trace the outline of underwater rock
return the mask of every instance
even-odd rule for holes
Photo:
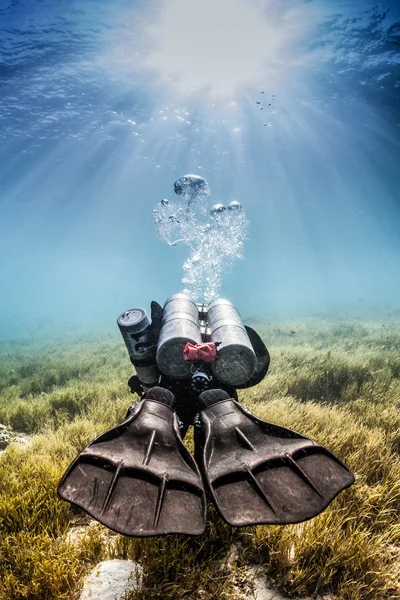
[[[142,583],[143,571],[142,567],[138,563],[128,560],[123,560],[115,559],[101,562],[96,566],[84,580],[84,585],[80,600],[122,600],[126,593],[140,588]]]
[[[323,595],[303,596],[289,596],[275,589],[269,580],[265,570],[259,565],[247,565],[246,569],[247,575],[246,579],[242,579],[239,586],[235,584],[234,587],[237,596],[243,600],[333,600],[337,600],[336,596],[329,594]],[[226,565],[230,570],[236,568],[241,549],[241,545],[234,545],[229,549]]]
[[[4,450],[10,443],[12,441],[12,437],[6,426],[0,423],[0,450]]]
[[[15,432],[8,428],[4,425],[0,423],[0,454],[12,443],[20,448],[25,448],[31,443],[35,436]]]

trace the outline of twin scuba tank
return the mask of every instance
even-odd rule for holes
[[[217,350],[216,360],[208,365],[205,370],[211,372],[209,376],[224,385],[234,387],[247,387],[256,383],[264,377],[269,365],[269,355],[261,339],[251,328],[244,326],[239,313],[231,302],[221,299],[215,300],[208,305],[196,304],[187,294],[179,293],[169,297],[162,310],[156,303],[152,303],[152,321],[150,325],[145,309],[132,309],[125,312],[118,318],[117,322],[140,381],[144,389],[158,384],[161,375],[173,380],[189,380],[198,373],[199,365],[184,359],[184,350],[187,343],[194,345],[211,342],[216,344]]]

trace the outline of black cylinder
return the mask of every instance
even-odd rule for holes
[[[150,324],[145,310],[140,308],[134,308],[126,311],[118,317],[117,322],[119,328],[128,350],[131,361],[134,366],[141,383],[147,387],[155,385],[158,381],[160,373],[157,367],[155,356],[155,349],[147,345]]]

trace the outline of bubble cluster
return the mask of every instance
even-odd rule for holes
[[[197,175],[185,175],[176,181],[174,185],[175,192],[180,198],[180,202],[173,202],[163,198],[153,211],[153,215],[159,237],[170,246],[175,246],[180,243],[185,243],[192,253],[183,266],[184,274],[181,282],[186,286],[184,291],[198,302],[210,302],[219,296],[223,274],[229,272],[235,259],[242,257],[243,245],[248,233],[248,221],[242,205],[237,201],[232,201],[226,206],[221,203],[214,204],[209,211],[207,207],[207,199],[211,193],[205,179]]]
[[[255,104],[258,106],[259,110],[262,111],[264,110],[264,104],[267,108],[267,109],[272,106],[272,103],[275,99],[275,94],[273,94],[270,102],[268,102],[268,100],[261,102],[261,100],[256,100]],[[269,121],[268,125],[270,128],[272,124]],[[264,91],[260,91],[261,95],[264,95]],[[264,127],[266,127],[268,123],[264,123]]]

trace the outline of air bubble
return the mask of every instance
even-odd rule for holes
[[[210,213],[212,215],[222,214],[226,209],[226,207],[222,204],[216,204],[211,208]]]

